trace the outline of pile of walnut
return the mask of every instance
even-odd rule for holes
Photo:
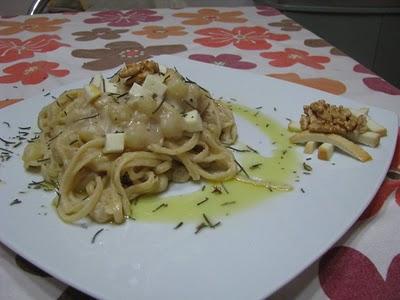
[[[289,121],[288,130],[297,133],[290,138],[291,142],[297,144],[305,144],[304,154],[312,154],[318,147],[318,158],[324,160],[330,160],[336,147],[347,153],[360,161],[364,162],[372,159],[372,157],[356,143],[366,145],[372,147],[377,147],[380,142],[380,138],[387,135],[387,129],[373,121],[368,115],[368,108],[362,108],[357,110],[340,106],[331,105],[322,100],[320,100],[304,106],[304,113],[301,117],[299,122]]]

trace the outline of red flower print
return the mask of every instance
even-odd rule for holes
[[[392,260],[387,272],[386,280],[384,280],[371,260],[366,256],[360,252],[350,247],[340,246],[329,250],[321,259],[319,263],[319,279],[322,288],[330,300],[361,299],[359,300],[380,299],[391,300],[400,299],[400,254],[396,255]]]
[[[376,215],[382,207],[389,196],[395,191],[395,195],[396,203],[400,206],[400,130],[398,133],[395,152],[392,160],[391,165],[385,179],[376,194],[374,198],[366,209],[360,217],[359,220],[361,221],[369,218]]]
[[[152,22],[161,20],[164,17],[156,15],[155,16],[156,12],[148,9],[134,9],[126,11],[104,11],[98,12],[93,14],[94,18],[85,19],[84,22],[89,24],[102,23],[107,23],[107,25],[112,26],[129,27],[127,26],[137,25],[141,22]]]
[[[0,63],[12,62],[19,59],[23,59],[33,57],[35,52],[47,52],[55,50],[63,46],[69,46],[68,44],[64,44],[59,42],[61,38],[57,35],[39,35],[30,39],[23,41],[19,39],[7,38],[9,39],[0,39]]]
[[[216,56],[205,54],[193,54],[189,56],[189,59],[223,66],[232,68],[241,69],[252,69],[256,67],[257,65],[253,63],[245,61],[241,61],[242,57],[238,55],[228,54],[221,54]]]
[[[257,14],[265,16],[274,16],[281,15],[281,12],[278,10],[272,7],[268,6],[257,6],[256,8],[258,9]]]
[[[236,27],[231,30],[220,28],[208,28],[195,31],[198,34],[207,36],[207,37],[195,39],[194,42],[208,47],[222,47],[231,44],[240,49],[247,50],[262,50],[271,48],[271,44],[267,40],[283,41],[289,39],[289,36],[285,34],[274,34],[264,27],[258,26],[252,27]]]
[[[362,65],[358,64],[354,66],[353,71],[357,72],[358,73],[362,73],[371,75],[375,75],[373,77],[369,77],[363,78],[363,82],[366,86],[372,90],[385,93],[391,95],[400,95],[400,89],[397,88],[376,75],[376,74]]]
[[[60,65],[58,63],[45,61],[39,61],[31,63],[27,62],[23,62],[15,64],[4,69],[2,71],[8,75],[0,76],[0,83],[13,83],[21,81],[23,85],[37,84],[47,79],[49,74],[58,77],[63,77],[69,74],[69,70],[59,69],[56,68]]]
[[[327,63],[331,60],[327,57],[323,56],[311,56],[308,52],[296,49],[291,48],[287,48],[283,51],[273,52],[264,52],[260,54],[262,57],[273,60],[269,64],[276,67],[288,67],[298,63],[317,69],[324,69],[324,63]]]

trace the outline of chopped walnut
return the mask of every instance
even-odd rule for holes
[[[302,130],[309,130],[310,132],[329,133],[333,133],[343,135],[353,132],[358,133],[363,133],[367,131],[367,120],[364,114],[357,117],[353,115],[349,109],[342,106],[331,105],[322,100],[320,100],[304,106],[304,113],[301,117],[300,124]]]
[[[118,74],[120,78],[125,79],[125,85],[130,86],[131,86],[135,83],[142,84],[144,81],[147,75],[150,74],[159,73],[159,68],[157,63],[153,61],[147,60],[143,61],[139,61],[141,62],[127,64]]]

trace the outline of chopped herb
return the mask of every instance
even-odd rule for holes
[[[232,98],[228,98],[231,100],[235,102],[237,102],[237,99],[230,97]]]
[[[50,143],[50,142],[54,140],[63,133],[61,130],[58,134],[51,138],[50,138],[48,142]]]
[[[258,151],[251,147],[247,145],[246,146],[247,148],[253,152],[257,154],[260,153]]]
[[[222,192],[220,188],[216,186],[214,186],[213,189],[212,193],[217,194],[222,194]]]
[[[195,234],[197,234],[203,229],[207,227],[209,227],[203,222],[201,223],[197,226],[196,225],[196,229]]]
[[[17,86],[13,86],[13,88],[19,88]]]
[[[304,162],[303,161],[303,166],[304,170],[308,171],[308,172],[312,171],[312,167]]]
[[[169,74],[163,79],[163,83],[167,82],[165,81],[168,80],[170,78],[170,74]]]
[[[0,150],[6,152],[11,153],[9,154],[13,154],[14,153],[10,150],[3,148],[0,147]]]
[[[111,79],[116,75],[123,69],[121,68],[115,72],[111,77],[107,77],[107,79]]]
[[[226,194],[229,194],[229,192],[223,183],[221,183],[221,187],[222,187]]]
[[[10,204],[10,206],[16,205],[22,203],[22,201],[18,199],[14,199]]]
[[[52,97],[51,95],[52,99],[58,99],[56,97],[52,95]]]
[[[308,172],[303,172],[304,175],[310,175],[312,173]]]
[[[180,228],[184,223],[182,222],[178,223],[174,228],[174,230],[176,230]]]
[[[22,142],[19,142],[12,147],[15,148],[16,148],[22,144]]]
[[[89,85],[93,82],[94,78],[93,76],[89,82]]]
[[[277,111],[277,108],[275,107],[272,109],[275,111]]]
[[[210,227],[212,227],[212,224],[206,215],[204,213],[202,214],[204,219],[205,220],[207,225]]]
[[[6,145],[15,144],[15,142],[4,140],[6,139],[0,138],[1,141]]]
[[[29,130],[32,128],[29,126],[25,127],[18,127],[18,129],[23,130]]]
[[[204,203],[210,199],[207,197],[205,199],[201,201],[196,204],[198,206],[202,205]]]
[[[103,77],[102,78],[102,85],[103,93],[105,93],[105,81]]]
[[[52,93],[49,92],[44,95],[44,96],[48,96]]]
[[[258,116],[259,112],[258,110],[253,116],[255,117]]]
[[[282,155],[286,155],[287,154],[287,150],[283,150],[282,153]]]
[[[201,191],[204,191],[206,187],[204,184],[201,189]]]
[[[166,99],[166,98],[165,96],[157,107],[152,113],[153,114],[157,112],[159,110]]]
[[[333,161],[332,164],[332,165],[336,165]]]
[[[73,101],[75,99],[73,98],[68,94],[65,94],[65,95],[69,100]]]
[[[247,176],[246,177],[250,178],[249,174],[247,172],[235,158],[234,160],[235,162],[243,173]]]
[[[99,114],[97,114],[90,116],[81,118],[75,121],[76,122],[88,119],[94,118],[99,116]]]
[[[302,188],[300,189],[302,193],[305,193],[305,190]]]
[[[266,124],[265,126],[267,129],[270,125],[271,124]]]
[[[151,211],[153,212],[153,213],[157,211],[161,208],[164,207],[168,207],[168,204],[164,203],[163,203]]]
[[[293,121],[289,118],[284,118],[289,122]]]
[[[58,107],[61,108],[61,106],[57,100],[55,102]]]
[[[66,116],[67,116],[67,112],[65,111],[63,111],[65,115]]]
[[[312,159],[311,157],[310,157],[305,159],[308,161]]]
[[[221,206],[225,206],[234,204],[237,202],[235,201],[228,201],[230,202],[225,202],[221,204]]]
[[[73,140],[73,141],[68,144],[71,145],[72,145],[78,142],[78,140]]]
[[[255,163],[257,164],[254,164],[248,168],[251,170],[253,170],[258,168],[263,164],[261,163]]]
[[[23,131],[18,131],[18,133],[24,136],[30,135],[29,134],[29,132]]]
[[[101,229],[97,231],[94,235],[91,240],[91,243],[94,244],[97,237],[104,229],[105,228],[101,228]]]
[[[25,191],[20,191],[17,193],[21,194],[25,194],[27,192]]]
[[[276,144],[275,140],[273,143],[272,141],[272,145],[275,145]]]
[[[259,107],[254,108],[258,110],[263,108],[263,106],[259,106]]]
[[[10,128],[10,123],[5,121],[1,122],[4,124],[9,128]]]
[[[227,146],[226,148],[230,149],[237,152],[250,152],[250,150],[246,149],[238,149],[231,146]]]

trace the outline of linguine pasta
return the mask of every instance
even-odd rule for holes
[[[60,218],[66,222],[73,222],[88,216],[98,223],[108,222],[123,223],[126,217],[131,215],[131,201],[145,194],[159,193],[166,190],[170,182],[180,182],[204,180],[221,182],[235,177],[238,171],[233,154],[223,144],[233,144],[237,137],[236,125],[232,112],[220,101],[213,99],[209,92],[181,75],[174,69],[162,69],[156,63],[147,61],[125,66],[109,80],[96,75],[85,88],[66,91],[54,101],[42,109],[38,117],[38,124],[41,131],[39,138],[25,147],[23,159],[26,168],[38,168],[46,181],[56,183],[59,188],[59,198],[56,206]]]

